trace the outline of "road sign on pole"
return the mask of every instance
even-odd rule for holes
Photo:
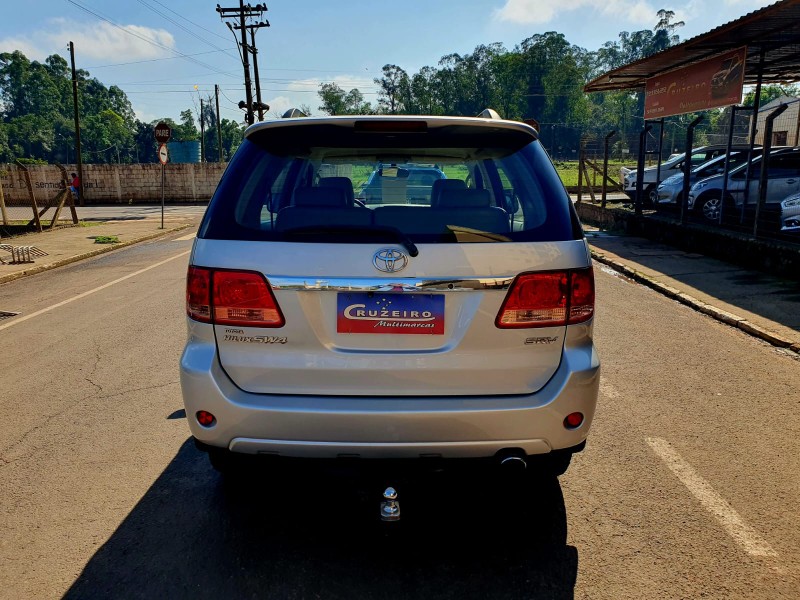
[[[168,124],[163,122],[159,122],[154,129],[154,134],[156,141],[160,144],[166,144],[170,140],[171,136],[171,129]]]
[[[161,229],[164,229],[164,215],[165,193],[165,165],[168,160],[168,152],[166,143],[165,142],[160,145],[158,152],[158,157],[162,167],[161,188]],[[158,132],[158,125],[155,130]]]

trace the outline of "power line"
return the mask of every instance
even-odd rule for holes
[[[202,26],[194,22],[177,12],[157,0],[150,0],[160,6],[196,27],[221,39],[228,41],[226,37],[221,35]]]
[[[216,49],[216,50],[223,51],[227,53],[231,53],[231,48],[223,49],[210,42],[202,36],[190,30],[190,29],[179,23],[167,15],[150,5],[144,0],[137,0],[140,4],[144,6],[182,30],[186,32],[190,35]]]
[[[164,49],[203,67],[218,73],[223,73],[212,66],[195,59],[187,55],[147,37],[136,33],[122,26],[110,19],[82,5],[75,0],[65,0],[81,10],[98,18],[104,21],[126,33],[151,45]]]
[[[203,52],[185,55],[186,56],[176,56],[142,60],[102,65],[91,66],[87,66],[87,69],[95,69],[130,65],[147,63],[171,60],[175,60],[180,58],[197,56],[221,52],[230,52],[227,50],[212,50]]]

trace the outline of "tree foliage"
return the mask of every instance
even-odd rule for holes
[[[0,162],[10,162],[16,159],[36,159],[51,162],[74,163],[76,159],[71,69],[65,59],[58,55],[51,55],[42,63],[30,60],[20,51],[0,53]],[[133,108],[125,92],[117,86],[108,87],[84,70],[77,70],[81,124],[82,160],[91,163],[118,162],[157,162],[157,146],[153,137],[153,126],[162,119],[173,127],[175,141],[198,140],[199,134],[191,109],[182,112],[180,124],[165,117],[146,124],[136,118]],[[243,127],[238,123],[222,120],[224,156],[229,157],[242,140]],[[215,115],[210,112],[214,119],[206,124],[206,134],[211,146],[206,153],[213,161],[218,157]]]

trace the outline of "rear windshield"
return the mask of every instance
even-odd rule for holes
[[[398,143],[393,148],[386,139],[372,140],[369,134],[340,146],[299,143],[280,143],[268,128],[251,134],[242,144],[222,178],[200,228],[199,237],[217,239],[358,243],[393,241],[398,235],[417,243],[459,243],[568,240],[582,237],[570,202],[552,164],[539,142],[509,136],[509,144],[480,148],[461,144],[450,147],[421,147],[419,135],[405,138],[417,146]],[[437,135],[437,146],[449,138]]]

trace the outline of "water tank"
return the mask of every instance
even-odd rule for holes
[[[197,163],[201,162],[201,144],[198,139],[197,141],[171,142],[167,144],[169,156],[169,162],[174,163]]]

